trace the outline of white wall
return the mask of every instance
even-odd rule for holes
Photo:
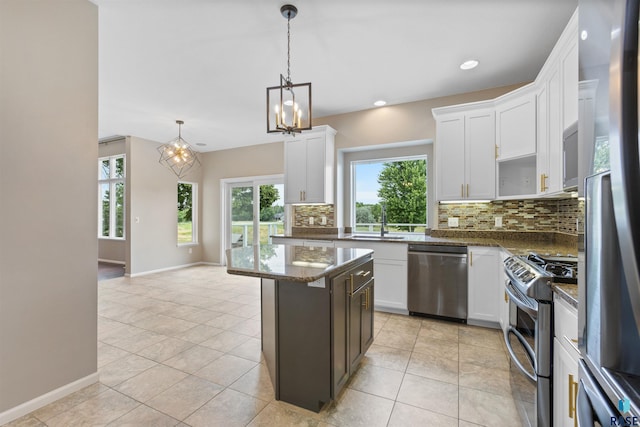
[[[102,260],[120,262],[124,264],[126,259],[126,248],[128,244],[128,237],[125,232],[125,239],[112,239],[98,238],[98,258]],[[117,155],[126,153],[126,138],[122,136],[122,138],[105,142],[101,142],[98,147],[98,157],[104,157]],[[125,206],[125,213],[127,210],[127,206]],[[127,190],[125,184],[125,193]]]
[[[95,380],[97,368],[97,235],[96,231],[97,201],[96,171],[98,122],[98,13],[96,5],[84,0],[53,2],[49,0],[1,0],[0,5],[0,50],[1,54],[0,91],[0,191],[0,314],[0,420],[17,415],[17,406],[81,379]]]
[[[177,246],[177,178],[174,173],[158,162],[159,156],[157,148],[161,143],[134,137],[127,137],[126,149],[127,165],[126,195],[127,217],[126,232],[128,243],[125,270],[127,274],[133,275],[200,262],[202,258],[202,225],[197,229],[199,245]],[[198,167],[182,180],[198,183],[198,203],[197,215],[199,222],[202,217],[202,168]]]

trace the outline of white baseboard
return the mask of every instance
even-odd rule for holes
[[[45,406],[68,395],[99,381],[98,371],[94,373],[58,388],[15,407],[0,413],[0,425],[3,425],[21,417]]]
[[[124,265],[127,264],[123,261],[113,260],[98,258],[98,261],[101,262],[109,263],[114,264]]]
[[[163,272],[180,269],[200,265],[219,265],[215,264],[203,262],[196,262],[194,263],[186,264],[159,269],[146,271],[137,273],[129,274],[131,273],[125,273],[125,276],[133,278],[147,275],[156,273]]]

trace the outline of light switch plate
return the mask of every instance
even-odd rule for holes
[[[309,225],[314,225],[314,217],[309,217]]]
[[[494,218],[495,222],[495,227],[497,228],[501,228],[503,225],[502,221],[502,217],[497,216],[497,217]]]
[[[459,225],[459,218],[457,217],[449,217],[448,220],[448,226],[451,227],[458,227]]]

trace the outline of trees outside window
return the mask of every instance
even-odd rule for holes
[[[125,235],[124,229],[125,225],[124,221],[125,175],[125,155],[117,155],[119,156],[104,157],[99,159],[98,166],[98,183],[99,203],[98,212],[99,216],[98,221],[98,237],[103,238],[123,239]]]
[[[355,231],[362,232],[380,232],[381,208],[383,204],[386,211],[387,230],[394,232],[423,232],[426,226],[427,218],[427,166],[426,155],[418,158],[380,159],[371,161],[353,162],[353,179],[355,184],[353,212],[355,223]]]
[[[178,182],[177,187],[177,240],[178,244],[186,244],[197,243],[196,225],[195,216],[197,189],[197,184],[188,182]]]

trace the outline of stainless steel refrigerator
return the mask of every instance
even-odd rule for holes
[[[584,240],[579,256],[579,345],[581,353],[577,410],[579,426],[640,425],[640,223],[640,157],[638,129],[638,50],[639,0],[581,0],[579,13],[580,27],[580,91],[579,142],[582,151],[581,168],[589,176],[585,181],[585,217]]]

